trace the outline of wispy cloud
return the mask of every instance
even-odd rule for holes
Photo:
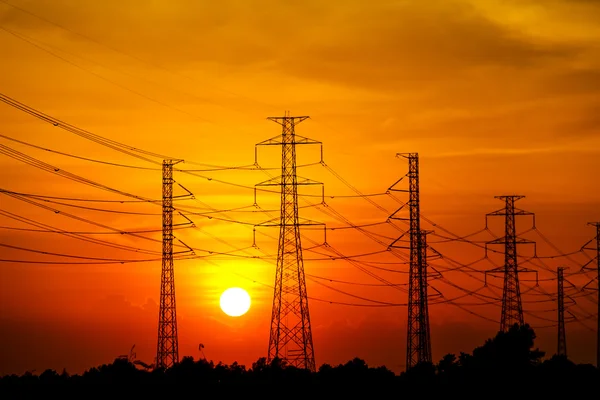
[[[591,147],[578,147],[574,146],[566,147],[560,147],[523,148],[480,148],[461,151],[455,151],[431,153],[426,154],[425,157],[432,158],[472,157],[485,156],[525,156],[537,154],[568,153],[597,153],[598,149]]]

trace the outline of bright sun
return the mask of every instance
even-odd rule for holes
[[[250,308],[251,300],[249,294],[244,289],[235,287],[237,288],[229,288],[223,292],[220,298],[220,306],[223,312],[228,315],[233,317],[237,317],[242,315],[246,313]]]

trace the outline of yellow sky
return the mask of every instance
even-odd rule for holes
[[[564,252],[576,251],[595,234],[585,223],[600,220],[598,184],[600,132],[600,4],[592,0],[500,1],[341,1],[152,1],[0,0],[0,92],[36,109],[93,133],[149,151],[186,159],[185,168],[203,168],[192,162],[232,166],[253,164],[255,143],[280,134],[279,126],[265,119],[285,112],[312,117],[297,127],[297,133],[323,142],[326,166],[301,167],[299,174],[324,182],[328,206],[301,209],[302,215],[335,227],[345,223],[330,214],[334,209],[354,224],[381,222],[399,205],[387,195],[370,198],[383,210],[360,198],[337,197],[357,194],[330,171],[334,171],[362,193],[384,193],[406,170],[405,160],[394,157],[399,151],[420,153],[422,213],[440,226],[423,225],[441,235],[474,233],[485,226],[485,214],[503,206],[495,195],[518,194],[527,196],[517,205],[536,214],[538,230]],[[0,374],[35,368],[82,369],[111,360],[136,342],[139,356],[149,361],[154,357],[160,262],[127,266],[50,266],[2,263],[0,307],[8,357],[0,363]],[[197,341],[204,342],[208,359],[249,364],[267,351],[273,265],[255,259],[216,257],[209,264],[208,259],[180,262],[177,272],[178,313],[182,354],[197,355]],[[320,277],[308,281],[309,295],[326,301],[310,303],[317,364],[344,362],[355,356],[398,371],[403,369],[406,331],[406,307],[359,307],[327,304],[328,300],[364,304],[363,300],[326,288],[321,278],[380,284],[353,266],[341,261],[306,261],[307,273]],[[0,104],[0,134],[53,150],[116,163],[148,165],[40,121],[5,104]],[[152,198],[160,198],[160,172],[112,167],[46,152],[0,137],[0,143],[64,170],[120,190]],[[226,209],[253,205],[253,190],[217,181],[250,187],[270,177],[259,171],[200,172],[212,181],[180,173],[175,179],[197,196],[193,206]],[[450,305],[431,306],[433,351],[436,362],[446,352],[468,351],[493,334],[497,326]],[[114,194],[81,185],[0,155],[0,180],[2,189],[53,196],[119,199]],[[252,245],[252,224],[271,218],[263,213],[229,212],[223,217],[248,223],[234,224],[198,216],[196,229],[182,231],[178,237],[192,246],[221,252]],[[0,230],[2,243],[41,250],[100,257],[130,258],[136,256],[54,235]],[[160,228],[160,208],[151,205],[100,203],[96,207],[154,215],[104,213],[68,207],[60,209],[122,229]],[[328,232],[328,242],[347,255],[380,251],[399,232],[385,225],[368,230],[377,240],[353,229]],[[67,230],[92,229],[85,224],[2,195],[0,209]],[[245,286],[254,298],[248,316],[233,320],[218,310],[218,295],[229,286]],[[568,325],[571,354],[576,362],[593,362],[594,332],[575,322]],[[405,304],[407,293],[387,287],[327,283],[354,296]],[[436,244],[445,255],[466,264],[484,256],[480,247],[452,242]],[[530,319],[534,327],[553,324],[555,302],[534,303],[549,297],[534,289],[523,300],[551,321]],[[542,259],[552,269],[565,264],[575,271],[590,258],[579,252],[570,258]],[[256,244],[269,255],[276,254],[276,229],[265,227]],[[470,290],[478,290],[483,283],[460,272],[446,273],[449,280]],[[160,250],[160,243],[124,237],[105,239],[153,251]],[[554,353],[555,327],[538,330],[542,349]],[[271,149],[260,149],[261,166],[278,168],[278,155]],[[373,269],[369,269],[394,283],[406,283],[406,274]],[[258,196],[260,205],[277,215],[277,195]],[[450,298],[465,294],[440,280],[431,284]],[[498,321],[498,306],[464,306]],[[320,161],[317,151],[302,148],[299,164]],[[595,312],[592,297],[580,300],[579,316]],[[533,231],[540,255],[557,254]],[[34,255],[4,248],[0,253],[23,259]],[[594,276],[588,274],[571,277],[580,288]],[[0,226],[29,227],[2,216]],[[544,291],[555,293],[555,280],[542,283]],[[493,267],[485,260],[473,266],[480,271]],[[472,238],[479,243],[490,238],[485,232]],[[502,234],[501,221],[494,221],[494,234]],[[307,234],[315,243],[323,239],[314,231]],[[476,303],[482,300],[469,297],[456,302]],[[390,263],[390,257],[362,260]],[[406,271],[404,265],[376,264]],[[257,249],[248,249],[244,256],[258,255]],[[319,254],[307,251],[305,258],[319,258]],[[540,278],[553,278],[551,273],[541,271]],[[485,296],[499,295],[484,287]],[[593,328],[594,317],[583,322]]]

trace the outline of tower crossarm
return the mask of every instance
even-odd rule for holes
[[[505,245],[507,244],[506,239],[507,241],[506,237],[500,237],[495,239],[494,239],[485,243],[484,245],[485,257],[489,256],[488,255],[488,245]],[[529,244],[533,245],[534,250],[534,254],[537,254],[537,243],[534,241],[523,238],[515,237],[514,239],[514,243],[522,245],[523,244]]]
[[[488,275],[504,274],[505,272],[505,268],[503,265],[502,267],[498,267],[491,269],[483,271],[484,273],[484,287],[487,287],[487,275],[490,274]],[[519,274],[524,273],[534,273],[536,277],[535,284],[534,286],[539,286],[539,272],[536,270],[525,268],[518,267],[518,272]]]
[[[285,182],[284,177],[281,176],[277,176],[262,182],[255,184],[254,191],[254,206],[258,205],[257,198],[257,191],[259,187],[279,186],[283,186],[291,184]],[[321,186],[320,201],[321,204],[325,204],[325,198],[324,183],[307,178],[305,178],[296,176],[296,180],[294,184],[297,186]]]
[[[259,165],[258,160],[258,148],[261,146],[275,146],[290,145],[295,147],[297,145],[320,145],[320,163],[324,163],[323,152],[323,143],[319,141],[302,136],[294,134],[290,137],[286,137],[287,131],[294,129],[296,125],[311,117],[308,116],[290,117],[286,115],[282,117],[268,117],[267,119],[275,122],[281,125],[283,129],[283,134],[268,139],[255,144],[255,165]]]

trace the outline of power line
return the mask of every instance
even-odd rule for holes
[[[92,75],[102,80],[145,99],[160,105],[174,110],[205,122],[215,123],[212,121],[168,104],[160,100],[156,99],[138,91],[132,89],[93,71],[78,64],[44,47],[45,46],[52,47],[52,46],[40,44],[40,42],[2,26],[0,26],[0,29],[23,41],[24,41],[36,48],[45,52],[60,60]]]
[[[0,188],[0,193],[8,193],[18,195],[25,197],[41,199],[51,199],[71,201],[84,202],[112,203],[146,203],[151,202],[153,203],[161,201],[157,199],[141,200],[116,200],[104,199],[82,198],[64,197],[44,195],[29,193],[19,192],[3,189]]]
[[[0,137],[29,147],[44,151],[55,154],[86,161],[107,165],[134,169],[147,170],[152,170],[159,171],[160,168],[147,167],[110,162],[79,156],[73,154],[62,152],[44,147],[39,146],[20,140],[13,138],[3,134],[0,134]]]
[[[152,67],[162,70],[171,74],[177,76],[190,80],[195,81],[195,80],[185,75],[139,57],[115,48],[83,34],[75,31],[32,12],[21,7],[15,5],[4,0],[0,0],[1,2],[22,12],[66,31],[72,34],[102,46],[110,50]],[[281,107],[268,104],[231,91],[227,90],[211,85],[218,90],[253,102],[268,107],[272,110],[277,109]]]
[[[83,233],[75,232],[71,232],[54,227],[7,211],[0,210],[0,214],[11,219],[30,225],[46,229],[47,232],[52,232],[76,239],[100,245],[133,252],[137,253],[156,254],[161,254],[157,251],[137,248],[130,246],[110,242],[99,239],[86,237]],[[112,233],[122,235],[131,233],[125,231],[113,230]],[[24,230],[23,228],[9,228],[14,229]],[[137,234],[143,232],[132,232]]]
[[[0,247],[10,248],[11,249],[24,251],[47,255],[57,256],[69,258],[73,258],[89,260],[109,261],[114,262],[114,261],[121,262],[141,262],[137,260],[135,260],[103,258],[82,256],[60,253],[49,252],[40,250],[11,245],[3,243],[0,243]],[[153,261],[154,259],[150,260],[145,261]]]
[[[160,171],[161,167],[146,167],[135,165],[111,162],[76,155],[69,153],[59,151],[45,147],[40,146],[2,134],[0,134],[0,137],[29,147],[55,154],[90,162],[119,167],[134,169],[156,171]],[[174,168],[174,171],[183,172],[183,171],[196,172],[214,172],[228,170],[250,170],[254,171],[263,170],[273,170],[278,168],[265,168],[255,164],[235,166],[226,166],[198,163],[193,164],[205,165],[208,168],[200,169],[190,169]],[[309,167],[310,166],[320,165],[320,162],[313,162],[315,163],[310,163],[298,165],[297,168]],[[336,196],[340,198],[344,196]]]
[[[0,229],[5,229],[10,230],[31,232],[44,233],[62,233],[74,235],[121,235],[125,234],[129,232],[134,233],[153,233],[160,232],[163,230],[161,229],[135,230],[129,230],[125,229],[123,232],[107,231],[65,231],[54,229],[43,229],[23,228],[4,226],[0,226]]]
[[[0,92],[0,101],[18,109],[55,126],[109,148],[156,165],[160,165],[159,161],[151,159],[145,156],[154,157],[164,159],[177,159],[177,158],[150,152],[115,141],[76,127],[72,125],[43,113],[5,95]],[[178,172],[184,173],[210,181],[250,190],[272,193],[278,193],[277,191],[253,186],[249,186],[207,176],[198,174],[192,170],[179,169]],[[369,197],[383,196],[388,193],[371,193],[373,194],[350,195],[335,195],[330,197],[334,198]],[[299,194],[300,197],[323,197],[323,195],[305,194]],[[6,146],[0,145],[11,150],[17,154],[23,154]],[[56,173],[61,170],[57,168],[52,168],[57,170]],[[32,159],[32,157],[26,156]]]
[[[161,214],[159,213],[138,212],[132,211],[127,211],[108,209],[98,208],[92,207],[73,204],[66,203],[48,199],[37,198],[41,201],[48,203],[86,210],[91,211],[104,212],[108,213],[123,214],[133,215],[156,216]],[[5,192],[1,190],[0,191]]]
[[[97,226],[109,230],[125,234],[141,239],[149,241],[156,242],[160,243],[160,241],[155,239],[133,233],[129,232],[123,232],[122,230],[100,223],[91,220],[86,218],[80,217],[76,215],[65,212],[43,204],[41,204],[33,200],[17,195],[4,192],[3,194],[7,195],[16,199],[30,204],[54,213],[76,220],[89,224]]]
[[[154,160],[147,157],[152,157],[162,159],[173,159],[171,157],[147,151],[112,140],[82,129],[46,114],[22,103],[4,94],[0,93],[0,101],[8,105],[61,129],[104,146],[128,155],[156,165],[161,165],[160,161]]]
[[[90,186],[110,192],[139,200],[145,200],[146,202],[156,204],[155,200],[136,195],[104,185],[61,169],[52,165],[51,165],[13,149],[7,146],[0,144],[0,154],[4,154],[19,161],[40,169],[60,176],[67,179],[86,185]]]

